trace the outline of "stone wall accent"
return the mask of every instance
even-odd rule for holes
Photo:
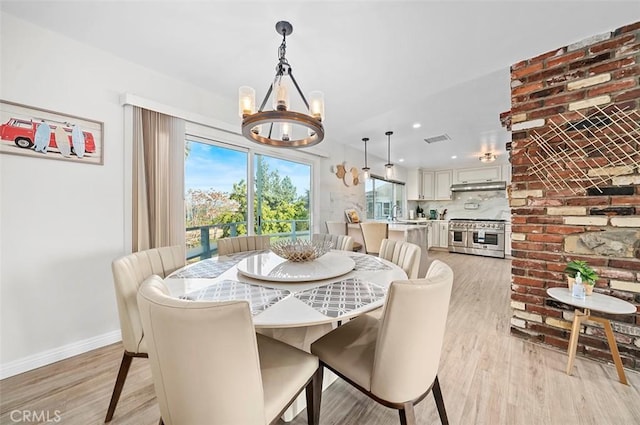
[[[509,191],[513,234],[512,242],[511,331],[514,335],[563,349],[567,349],[574,309],[552,299],[545,293],[548,288],[567,285],[566,276],[563,271],[567,262],[574,259],[585,260],[596,269],[600,277],[596,284],[595,292],[611,295],[638,305],[638,314],[610,317],[625,368],[640,370],[640,169],[640,137],[631,137],[625,160],[611,165],[603,155],[595,150],[584,152],[563,150],[562,136],[550,141],[554,149],[567,153],[577,165],[601,160],[600,167],[590,167],[590,172],[583,178],[598,178],[597,187],[576,183],[574,187],[552,188],[546,186],[532,170],[531,158],[538,154],[535,135],[543,133],[553,125],[561,125],[569,137],[576,131],[595,133],[599,143],[617,143],[607,138],[607,126],[612,123],[583,118],[594,116],[598,110],[616,107],[630,111],[640,111],[640,21],[608,33],[600,34],[519,62],[511,67],[511,111],[500,116],[505,128],[511,126],[512,136],[511,147],[512,183]],[[610,361],[609,349],[601,325],[587,321],[579,341],[578,354],[600,360]],[[564,180],[570,182],[573,177],[568,171]],[[565,117],[572,122],[565,125]]]

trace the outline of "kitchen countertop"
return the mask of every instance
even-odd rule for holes
[[[395,222],[390,222],[389,225],[389,230],[392,231],[404,231],[418,229],[424,229],[426,224],[411,224]]]
[[[396,222],[381,221],[389,224],[389,231],[401,231],[416,230],[425,229],[426,225],[429,220],[424,220],[420,222],[424,224],[410,224],[408,221],[403,220]],[[351,223],[347,226],[355,228],[359,228],[359,223]]]

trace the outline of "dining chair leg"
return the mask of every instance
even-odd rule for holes
[[[432,389],[432,390],[442,425],[448,425],[448,420],[441,390],[439,383],[438,377],[436,375]]]
[[[106,414],[105,423],[111,422],[113,416],[123,388],[130,367],[132,362],[133,356],[125,351],[123,356],[113,391],[110,403]]]
[[[308,425],[319,425],[320,407],[321,404],[322,388],[324,367],[319,366],[312,378],[311,382],[306,386],[307,415]]]
[[[416,425],[417,423],[415,415],[414,406],[412,402],[403,403],[403,408],[399,410],[399,414],[400,420],[401,425]]]

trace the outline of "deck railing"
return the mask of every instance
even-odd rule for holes
[[[245,233],[239,233],[238,229],[240,225],[246,229],[246,222],[232,222],[189,227],[186,228],[187,235],[191,232],[199,232],[199,242],[193,243],[187,243],[187,260],[202,260],[217,255],[217,240],[227,235],[230,237],[241,236]],[[310,219],[302,219],[300,220],[262,220],[263,225],[270,223],[289,223],[291,228],[290,232],[268,233],[274,239],[289,238],[293,240],[299,238],[308,239],[310,236]],[[193,238],[186,237],[188,240]]]

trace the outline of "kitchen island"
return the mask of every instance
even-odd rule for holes
[[[423,278],[426,273],[427,267],[428,235],[429,227],[424,219],[425,224],[408,224],[393,222],[389,222],[389,234],[388,238],[391,240],[399,240],[417,244],[421,249],[421,259],[420,263],[419,276]],[[359,224],[348,224],[347,227],[349,236],[353,238],[354,242],[358,242],[364,245],[364,242]]]

